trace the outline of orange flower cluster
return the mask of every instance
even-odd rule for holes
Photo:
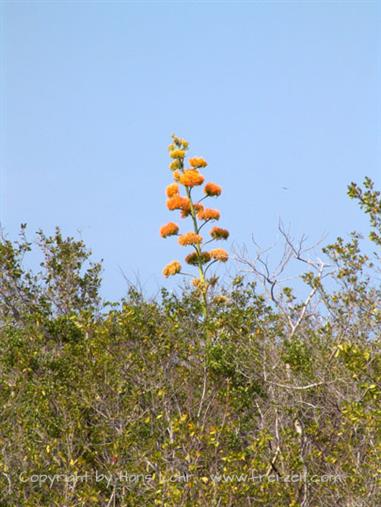
[[[217,210],[209,208],[206,208],[201,210],[197,213],[197,217],[201,220],[218,220],[220,217],[220,212]]]
[[[189,232],[182,235],[178,237],[178,242],[181,246],[198,245],[202,242],[203,239],[202,236],[194,232]]]
[[[228,259],[228,253],[223,249],[218,248],[209,251],[210,257],[215,260],[221,261],[222,262],[226,262]]]
[[[167,277],[177,274],[181,272],[181,264],[177,261],[172,261],[172,262],[165,266],[163,270],[163,274],[166,278]]]
[[[180,210],[185,209],[190,206],[189,201],[189,199],[181,196],[180,195],[176,195],[172,197],[170,197],[167,201],[167,208],[172,211],[175,210]]]
[[[177,183],[171,183],[173,184],[169,184],[166,189],[166,194],[168,198],[178,195],[179,195],[179,188]]]
[[[211,182],[206,183],[203,189],[203,196],[198,200],[193,198],[194,187],[200,186],[204,184],[205,179],[199,170],[208,166],[207,162],[201,157],[188,158],[189,166],[185,166],[186,156],[189,146],[187,141],[173,135],[173,143],[168,147],[171,160],[169,166],[172,172],[173,182],[166,187],[167,207],[170,211],[178,210],[182,218],[191,217],[193,230],[182,234],[179,233],[179,227],[175,222],[170,222],[161,227],[160,232],[161,237],[165,238],[169,236],[178,235],[178,245],[193,247],[193,251],[184,257],[187,265],[197,267],[199,272],[199,278],[195,279],[194,283],[203,298],[203,306],[206,312],[207,302],[206,293],[212,282],[212,278],[206,279],[205,274],[209,266],[216,261],[223,262],[228,261],[228,254],[224,249],[218,248],[207,251],[202,248],[204,244],[217,240],[226,240],[229,236],[229,231],[220,227],[213,227],[209,232],[210,239],[204,243],[204,240],[200,233],[201,228],[209,221],[221,219],[219,210],[205,207],[201,201],[210,197],[217,197],[221,195],[222,189],[218,184]],[[181,264],[177,261],[173,261],[163,269],[163,274],[167,277],[181,272]]]
[[[204,181],[204,176],[201,175],[197,170],[193,169],[189,169],[187,170],[186,170],[180,175],[179,179],[180,183],[184,185],[184,186],[193,187],[198,185],[202,185]]]
[[[195,168],[199,168],[201,167],[203,168],[207,166],[207,163],[203,158],[199,157],[195,157],[188,160],[191,166]]]
[[[173,173],[173,177],[175,181],[179,182],[180,181],[181,173],[180,171],[176,170]]]
[[[201,293],[206,293],[207,290],[210,284],[207,282],[196,278],[192,280],[192,285]]]
[[[206,184],[204,188],[204,191],[207,196],[217,196],[221,195],[222,189],[219,185],[218,185],[214,183],[210,182]]]
[[[196,253],[198,252],[193,252],[187,255],[185,259],[186,263],[195,266],[197,266],[200,261],[202,263],[200,264],[205,264],[209,262],[211,259],[209,252],[203,251],[205,252]]]
[[[213,227],[210,232],[210,236],[214,239],[218,240],[222,239],[226,240],[229,236],[229,231],[225,229],[218,227]]]
[[[172,222],[169,222],[169,223],[161,227],[160,232],[161,237],[165,238],[169,236],[176,235],[178,234],[179,229],[178,225]]]

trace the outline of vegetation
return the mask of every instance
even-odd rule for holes
[[[63,237],[59,229],[50,238],[39,231],[36,239],[43,256],[40,273],[26,269],[24,259],[33,247],[23,225],[19,241],[13,242],[3,238],[0,244],[0,401],[2,409],[0,424],[0,506],[189,506],[348,507],[381,505],[380,483],[381,427],[381,295],[379,254],[364,253],[358,232],[325,247],[320,258],[310,259],[302,241],[296,243],[282,230],[286,251],[279,266],[273,272],[259,251],[253,260],[243,255],[238,258],[247,273],[222,287],[215,281],[204,290],[191,284],[176,295],[163,288],[161,300],[150,301],[132,286],[127,297],[118,303],[102,302],[99,292],[101,265],[89,262],[90,253],[81,241]],[[371,220],[370,244],[379,249],[381,233],[381,199],[368,178],[363,188],[351,183],[348,196],[358,201]],[[303,298],[294,289],[281,281],[292,261],[300,263]],[[196,266],[202,281],[206,264],[196,241]],[[190,219],[195,219],[195,200],[191,203]]]

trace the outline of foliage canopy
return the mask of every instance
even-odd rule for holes
[[[120,303],[103,303],[99,294],[101,264],[89,262],[90,254],[83,242],[63,237],[59,229],[50,237],[38,232],[37,243],[42,253],[41,272],[35,273],[25,268],[23,260],[33,246],[26,238],[24,225],[17,243],[3,238],[0,244],[0,401],[2,409],[0,427],[0,503],[4,506],[197,506],[365,506],[381,505],[380,485],[381,425],[381,297],[380,274],[381,200],[368,178],[362,188],[352,182],[348,192],[370,216],[371,231],[369,238],[379,253],[364,253],[358,232],[324,247],[325,261],[309,259],[301,243],[296,244],[285,234],[285,260],[277,272],[271,273],[259,253],[255,259],[241,258],[249,273],[235,278],[229,287],[219,288],[217,284],[208,295],[208,316],[203,319],[203,302],[193,286],[173,295],[163,288],[161,300],[149,301],[134,287]],[[298,297],[292,288],[281,284],[280,275],[290,258],[300,262],[303,269],[300,277],[308,290],[305,298]]]

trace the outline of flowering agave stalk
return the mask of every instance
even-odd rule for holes
[[[206,274],[211,265],[217,262],[227,262],[228,254],[223,248],[216,248],[206,251],[205,246],[211,242],[228,239],[229,234],[228,230],[215,226],[209,230],[209,238],[205,241],[200,231],[208,224],[219,220],[221,214],[218,210],[210,208],[204,206],[203,201],[208,198],[220,197],[222,190],[220,186],[210,181],[203,186],[203,194],[197,199],[194,194],[195,188],[203,185],[205,178],[199,171],[207,166],[207,162],[202,158],[196,157],[187,159],[190,167],[185,167],[187,153],[189,145],[186,140],[173,136],[173,141],[169,148],[169,154],[172,160],[169,166],[172,172],[174,181],[166,187],[167,207],[170,211],[179,211],[181,218],[191,220],[192,230],[181,234],[179,226],[175,222],[170,222],[160,228],[161,237],[177,236],[179,245],[186,247],[190,247],[194,250],[185,257],[185,263],[198,269],[198,277],[193,279],[193,284],[202,297],[204,317],[207,312],[207,291],[212,283],[212,279],[207,279]],[[193,276],[183,272],[180,262],[176,260],[168,264],[163,270],[163,274],[167,277],[178,274]]]

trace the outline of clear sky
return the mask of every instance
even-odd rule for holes
[[[126,286],[121,270],[133,281],[137,276],[148,293],[154,293],[159,286],[180,283],[161,278],[162,265],[184,253],[174,239],[161,240],[158,227],[175,217],[165,209],[164,187],[170,182],[167,147],[173,132],[189,140],[193,153],[208,159],[207,178],[223,185],[224,193],[217,203],[222,213],[221,224],[232,231],[227,247],[245,244],[252,253],[252,234],[266,247],[276,241],[279,217],[296,236],[306,232],[312,242],[327,233],[327,241],[356,229],[366,232],[367,221],[354,203],[346,197],[346,185],[369,174],[381,188],[380,116],[381,112],[380,2],[356,1],[232,2],[34,2],[1,2],[1,153],[1,225],[13,239],[21,222],[27,222],[30,233],[40,228],[50,233],[59,224],[65,234],[82,237],[93,252],[94,259],[104,258],[104,296],[115,299],[124,295]]]

